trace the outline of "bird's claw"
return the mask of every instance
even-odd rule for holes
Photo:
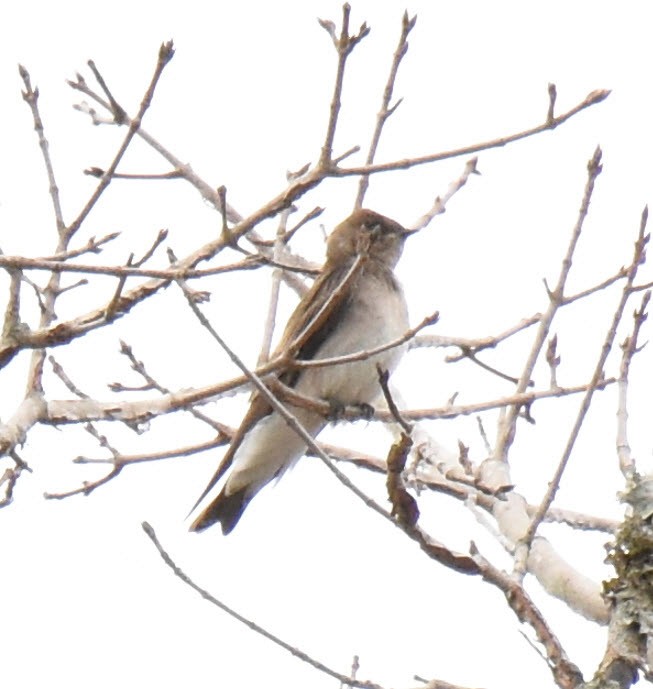
[[[336,423],[344,418],[345,405],[339,401],[332,399],[328,400],[329,407],[329,411],[327,415],[327,419],[331,422]]]
[[[367,421],[371,420],[374,416],[375,412],[375,408],[371,405],[367,403],[359,403],[353,406],[357,408],[362,418]]]
[[[337,400],[331,399],[328,400],[329,410],[327,417],[330,422],[337,422],[343,420],[345,417],[345,413],[346,405]],[[363,402],[350,405],[349,406],[357,411],[361,418],[368,421],[372,419],[375,413],[375,409],[372,405]]]

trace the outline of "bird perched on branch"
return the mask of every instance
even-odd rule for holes
[[[371,210],[360,209],[335,228],[328,239],[326,262],[321,272],[291,316],[275,353],[298,360],[315,360],[337,357],[376,348],[400,338],[408,329],[407,309],[402,289],[393,272],[402,252],[405,238],[411,233],[398,223]],[[195,507],[205,498],[231,466],[230,472],[219,493],[201,512],[190,527],[190,531],[201,531],[219,521],[224,535],[233,530],[251,500],[261,488],[292,466],[306,451],[306,443],[261,393],[257,390],[253,395],[250,406],[221,463]],[[298,369],[291,366],[277,375],[279,381],[303,396],[327,401],[335,408],[347,405],[369,405],[380,393],[378,365],[392,373],[406,347],[398,346],[365,359],[320,367]],[[323,415],[301,406],[286,405],[311,436],[316,437],[329,421]]]

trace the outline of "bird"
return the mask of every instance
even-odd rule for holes
[[[358,209],[334,229],[327,239],[326,258],[323,268],[290,317],[273,356],[284,355],[299,360],[314,360],[342,356],[379,347],[401,338],[408,329],[408,310],[402,287],[394,273],[394,269],[402,253],[405,239],[412,233],[397,222],[369,209]],[[267,484],[280,477],[304,455],[307,445],[259,391],[254,391],[249,407],[218,468],[193,508],[193,512],[231,467],[229,473],[218,495],[199,513],[190,526],[190,531],[199,532],[218,522],[225,536],[233,530],[253,497]],[[396,367],[406,347],[400,345],[365,359],[321,367],[297,369],[291,366],[275,374],[278,380],[301,395],[326,401],[336,410],[348,405],[357,405],[369,409],[381,392],[378,365],[391,373]],[[311,436],[316,437],[330,421],[327,417],[307,408],[286,404],[288,408]]]

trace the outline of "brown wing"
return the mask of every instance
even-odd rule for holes
[[[238,429],[232,438],[230,445],[212,478],[191,509],[189,513],[193,512],[210,491],[218,482],[231,465],[236,452],[248,431],[273,410],[266,399],[259,394],[255,394],[252,398],[250,405]],[[193,524],[190,530],[195,530]]]
[[[352,286],[360,272],[362,261],[358,260],[351,265],[328,270],[320,275],[299,303],[291,316],[275,353],[280,354],[286,352],[297,359],[310,359],[338,324],[340,320],[339,315],[349,300]],[[256,390],[252,396],[250,406],[217,470],[191,510],[191,513],[218,482],[233,462],[235,454],[248,431],[272,411],[271,404]],[[291,388],[295,385],[301,371],[290,369],[279,374],[279,379]],[[191,530],[195,530],[203,524],[206,511],[216,510],[215,500],[191,525]]]
[[[340,315],[350,300],[353,288],[360,274],[363,264],[363,257],[359,257],[351,264],[328,269],[318,277],[312,287],[300,302],[291,316],[281,339],[275,351],[275,355],[286,354],[297,359],[310,360],[323,343],[341,322]],[[288,387],[294,387],[301,371],[289,370],[282,373],[279,377]]]

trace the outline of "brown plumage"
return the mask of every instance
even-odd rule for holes
[[[275,354],[286,353],[295,358],[307,360],[339,356],[382,345],[402,335],[408,327],[407,312],[402,290],[393,273],[408,232],[398,223],[370,210],[362,209],[355,212],[335,229],[328,239],[326,263],[311,288],[299,303],[288,322]],[[219,493],[191,524],[190,531],[200,531],[217,522],[221,523],[223,533],[227,534],[234,528],[253,496],[266,484],[286,471],[305,452],[306,444],[271,407],[263,396],[255,392],[248,410],[217,470],[196,504],[201,502],[231,466],[232,470]],[[289,369],[278,374],[279,380],[306,396],[325,399],[339,405],[371,403],[379,392],[376,363],[392,371],[403,352],[399,347],[363,361],[309,369]],[[322,416],[303,408],[288,406],[301,424],[315,437],[328,422]]]

